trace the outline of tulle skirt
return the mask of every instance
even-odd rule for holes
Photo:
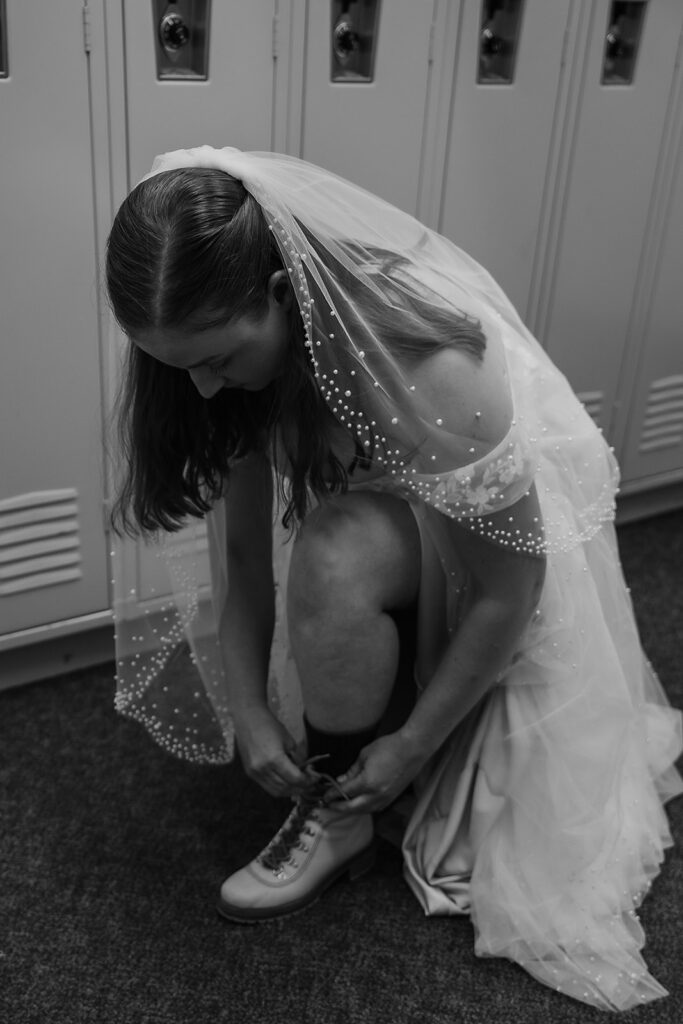
[[[667,993],[649,973],[640,953],[645,937],[635,912],[658,871],[671,836],[662,803],[683,791],[683,785],[673,763],[681,750],[681,714],[671,708],[641,648],[630,599],[622,576],[613,526],[607,522],[592,540],[563,554],[550,555],[542,600],[509,669],[476,709],[458,727],[418,784],[418,797],[403,840],[406,880],[427,914],[469,914],[474,925],[476,954],[513,959],[540,981],[568,995],[606,1010],[623,1010]],[[468,603],[467,581],[445,544],[434,510],[415,506],[423,543],[423,592],[430,614],[420,616],[417,675],[438,656],[439,619],[455,628]]]
[[[642,649],[630,598],[622,573],[613,523],[605,522],[592,539],[549,555],[541,602],[507,671],[455,731],[418,780],[402,843],[405,879],[427,915],[469,915],[474,926],[476,954],[514,960],[537,979],[556,990],[604,1010],[624,1010],[668,994],[650,974],[640,952],[646,940],[636,912],[673,841],[663,804],[683,791],[683,780],[673,764],[683,749],[681,713],[672,708]],[[416,686],[427,683],[447,641],[456,631],[471,598],[467,577],[457,557],[448,521],[431,506],[412,503],[422,542],[422,574],[418,607]],[[289,652],[284,598],[291,545],[276,531],[275,565],[278,599],[278,618],[271,662],[271,701],[280,718],[296,733],[302,718],[295,667]],[[543,514],[559,522],[556,489],[539,489]],[[385,490],[381,481],[370,489]]]

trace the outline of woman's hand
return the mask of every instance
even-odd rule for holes
[[[335,790],[329,790],[326,796],[326,805],[342,813],[361,813],[381,811],[396,799],[416,777],[428,759],[428,754],[411,748],[399,733],[393,733],[377,739],[362,750],[357,760],[346,773],[336,779],[342,791],[348,799],[343,799]]]
[[[246,774],[271,795],[275,797],[293,796],[310,787],[310,778],[298,767],[298,763],[303,761],[303,754],[288,731],[270,711],[267,707],[263,706],[236,713],[234,717],[238,749]]]

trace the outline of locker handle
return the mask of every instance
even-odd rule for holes
[[[480,51],[483,56],[491,56],[503,54],[506,48],[506,41],[500,36],[495,34],[490,28],[486,27],[482,32],[481,37],[481,46]]]
[[[609,60],[624,59],[630,59],[633,55],[635,47],[632,42],[624,40],[618,28],[614,28],[609,30],[606,36],[605,45],[605,55]]]
[[[647,0],[613,0],[609,9],[602,64],[601,84],[606,85],[628,85],[633,84],[647,4]]]
[[[330,81],[337,83],[368,83],[374,81],[374,65],[378,42],[380,0],[331,0],[329,38],[330,54]]]
[[[211,0],[152,0],[153,16],[151,27],[154,34],[154,44],[157,81],[180,81],[188,83],[207,80],[209,59]]]
[[[9,73],[7,49],[7,17],[5,0],[0,0],[0,79],[9,77]]]
[[[179,50],[188,43],[190,36],[190,31],[184,20],[179,14],[170,12],[164,15],[159,26],[159,34],[163,48],[168,52],[175,52]]]
[[[342,20],[335,25],[333,33],[333,48],[334,54],[339,63],[343,65],[349,61],[355,53],[359,52],[360,46],[360,39],[358,33],[351,22],[346,20]]]
[[[514,81],[518,47],[520,38],[524,5],[524,0],[482,0],[480,30],[478,41],[478,65],[477,82],[486,85],[511,85]]]

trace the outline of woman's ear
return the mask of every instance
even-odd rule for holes
[[[287,273],[283,268],[272,273],[268,281],[267,287],[268,295],[280,306],[287,311],[291,308],[293,300],[293,294]]]

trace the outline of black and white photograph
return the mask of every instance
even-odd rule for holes
[[[590,1024],[613,1016],[639,1024],[680,1024],[683,1002],[683,37],[680,0],[0,0],[0,1021],[10,1024]]]

